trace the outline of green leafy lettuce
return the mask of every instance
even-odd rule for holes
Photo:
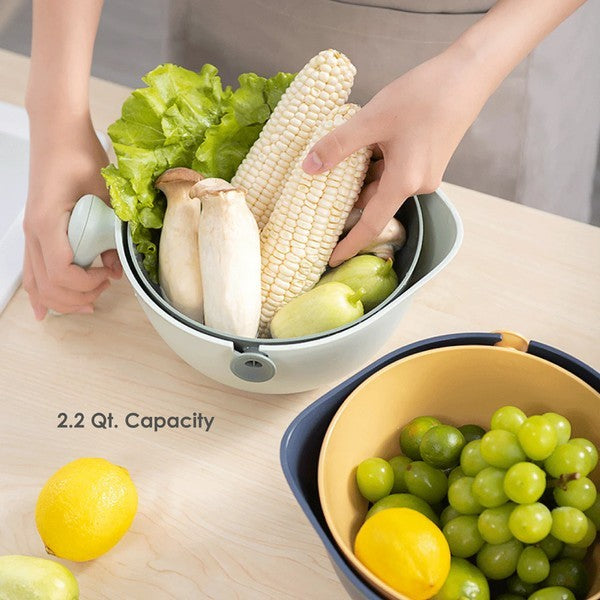
[[[133,241],[144,258],[144,266],[152,279],[157,280],[157,243],[166,205],[164,196],[154,188],[154,181],[165,170],[175,167],[193,168],[207,177],[219,177],[230,180],[295,75],[281,73],[267,80],[252,73],[240,75],[238,89],[223,88],[216,67],[207,64],[197,73],[172,64],[164,64],[149,72],[143,79],[147,87],[135,90],[123,104],[121,117],[107,129],[117,157],[117,165],[111,164],[102,171],[110,194],[113,208],[120,219],[129,222]]]

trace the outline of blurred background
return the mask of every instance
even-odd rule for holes
[[[200,42],[190,44],[186,36],[193,25],[188,25],[185,15],[190,3],[197,4],[196,20],[209,15],[227,19],[227,10],[216,5],[214,1],[188,0],[105,0],[103,12],[96,43],[92,72],[94,76],[132,87],[141,87],[140,76],[162,62],[174,61],[190,68],[198,68],[204,62],[212,62],[221,67],[226,83],[233,83],[233,74],[227,67],[227,61],[214,50],[207,52]],[[521,173],[514,176],[514,183],[502,183],[489,158],[480,154],[478,163],[473,163],[472,155],[462,157],[460,147],[446,174],[446,180],[571,217],[600,225],[600,155],[596,136],[596,145],[585,145],[586,161],[595,160],[595,176],[586,174],[587,181],[577,192],[579,196],[589,194],[590,198],[579,198],[586,206],[586,210],[572,211],[560,206],[561,202],[567,203],[578,200],[566,198],[569,189],[560,190],[558,201],[545,206],[542,202],[531,202],[523,198],[528,188]],[[31,0],[0,0],[0,48],[27,55],[31,50]],[[369,1],[362,3],[348,1],[339,3],[340,10],[355,10],[355,4],[369,4],[369,10],[379,10]],[[596,113],[600,113],[600,95],[587,106],[595,106]],[[538,195],[550,194],[553,183],[549,181],[547,190],[539,189]],[[600,73],[600,63],[588,64],[588,68]],[[478,134],[475,126],[466,136],[465,140]],[[466,177],[469,165],[473,165],[470,171],[477,172]],[[600,15],[597,4],[592,17]],[[575,14],[570,20],[577,17],[585,21],[585,16]],[[590,156],[589,147],[594,147],[594,157]],[[600,119],[595,115],[591,122],[598,123]],[[482,118],[491,108],[486,107],[482,113]],[[256,59],[249,54],[248,63]],[[586,4],[594,4],[598,0],[592,0]],[[272,52],[275,61],[278,52]],[[266,42],[260,50],[264,53]],[[503,84],[507,90],[511,84]],[[394,4],[394,0],[389,0],[388,4]]]

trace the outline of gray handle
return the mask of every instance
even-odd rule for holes
[[[74,254],[73,263],[85,268],[91,265],[94,259],[104,251],[116,248],[114,229],[114,211],[95,195],[87,194],[78,200],[71,214],[68,227],[68,238]]]

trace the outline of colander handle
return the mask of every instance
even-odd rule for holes
[[[74,254],[73,263],[84,268],[89,267],[97,256],[110,249],[116,248],[114,229],[114,211],[96,195],[86,194],[78,200],[71,214],[68,226],[68,239]]]

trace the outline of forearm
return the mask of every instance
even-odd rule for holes
[[[448,51],[463,54],[469,64],[468,70],[476,78],[478,90],[484,103],[510,72],[551,32],[564,20],[585,2],[585,0],[499,0],[485,16],[462,35]]]
[[[85,118],[89,112],[88,89],[94,43],[103,4],[103,0],[33,0],[33,23],[31,63],[26,99],[26,105],[31,119],[52,117],[59,120],[61,114],[67,115],[70,119]]]

